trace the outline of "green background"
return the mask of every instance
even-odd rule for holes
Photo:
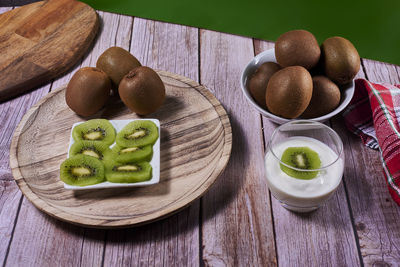
[[[94,0],[82,0],[96,9],[139,17],[191,26],[273,41],[284,32],[295,29],[305,29],[313,33],[320,43],[327,38],[333,36],[341,36],[350,40],[358,50],[361,57],[392,63],[400,65],[400,0],[387,0],[377,1],[367,0],[361,1],[343,0],[329,1],[306,0],[302,1],[290,0],[250,0],[246,1],[228,0],[194,0],[190,1],[178,0]]]

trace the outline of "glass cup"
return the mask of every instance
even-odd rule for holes
[[[297,212],[309,212],[318,208],[332,196],[337,189],[342,179],[344,167],[344,161],[343,144],[337,133],[332,129],[324,124],[318,122],[307,120],[294,120],[281,125],[275,129],[268,143],[265,158],[265,162],[266,178],[268,186],[272,194],[286,209]],[[301,166],[281,161],[284,151],[289,147],[296,147],[290,150],[290,160],[296,162],[294,159],[300,154]],[[311,149],[317,153],[320,160],[320,167],[305,170],[304,166],[310,167],[316,159],[307,155],[309,150],[304,147]],[[302,177],[302,179],[293,177],[293,175],[297,177]],[[304,155],[306,159],[304,162]]]

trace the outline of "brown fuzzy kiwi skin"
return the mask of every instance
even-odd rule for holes
[[[67,86],[65,96],[66,103],[70,108],[72,110],[79,115],[86,117],[94,114],[102,108],[110,96],[111,82],[106,73],[98,68],[90,67],[84,67],[77,71],[70,80]]]
[[[256,69],[255,73],[251,77],[248,83],[248,88],[249,92],[253,98],[262,108],[266,109],[265,99],[265,95],[268,82],[271,76],[276,72],[282,68],[278,64],[273,62],[265,62]]]
[[[331,112],[338,106],[340,102],[341,96],[340,90],[338,86],[328,78],[324,76],[313,76],[313,91],[311,100],[308,106],[301,116],[301,117],[306,119],[315,118],[325,115]]]
[[[312,78],[309,72],[304,67],[298,66],[291,66],[282,69],[275,73],[269,80],[266,92],[266,105],[269,111],[275,115],[290,119],[296,118],[302,114],[307,107],[311,99],[313,89]]]
[[[320,58],[321,50],[319,45],[314,35],[306,30],[292,30],[294,31],[289,31],[279,36],[275,44],[275,54],[278,64],[283,67],[292,66],[301,66],[309,70],[316,66]]]
[[[321,46],[321,60],[326,76],[339,85],[343,85],[348,83],[352,81],[360,69],[360,57],[357,50],[351,42],[343,37],[338,37],[337,36],[326,39]]]
[[[102,53],[98,59],[96,63],[96,67],[104,71],[110,78],[113,84],[113,88],[117,89],[119,84],[122,79],[128,72],[137,67],[142,66],[138,59],[129,52],[123,48],[114,46],[109,48]]]
[[[149,67],[141,66],[130,71],[121,81],[118,90],[121,99],[128,108],[139,115],[146,115],[154,112],[163,104],[165,97],[165,86],[161,79],[155,71]]]

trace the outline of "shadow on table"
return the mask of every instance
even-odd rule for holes
[[[279,206],[280,211],[275,211],[277,215],[278,220],[283,218],[288,221],[290,221],[294,224],[300,225],[301,222],[307,225],[313,225],[317,227],[323,227],[327,231],[331,229],[338,234],[350,231],[351,227],[351,222],[349,213],[347,207],[347,203],[342,201],[345,197],[345,192],[343,184],[341,184],[338,189],[330,199],[329,199],[320,207],[317,210],[305,213],[301,213],[289,211],[284,208]]]
[[[251,145],[245,135],[244,130],[234,116],[229,116],[232,129],[232,149],[229,161],[225,169],[217,179],[215,183],[211,188],[208,193],[205,194],[202,199],[202,221],[205,222],[215,216],[235,199],[238,193],[242,188],[246,178],[252,175],[259,175],[256,170],[252,170],[252,166],[257,166],[252,161],[248,147]]]

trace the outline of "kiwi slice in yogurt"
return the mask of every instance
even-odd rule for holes
[[[298,169],[303,169],[301,170],[296,170],[287,166],[280,164],[280,169],[288,175],[295,178],[307,180],[315,178],[318,174],[318,171],[306,171],[311,170],[319,169],[321,166],[321,161],[318,153],[308,147],[289,147],[282,153],[281,161],[287,165],[291,166]]]

